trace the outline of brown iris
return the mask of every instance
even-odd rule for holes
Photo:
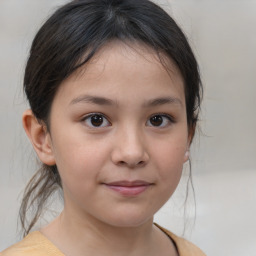
[[[150,123],[154,126],[159,126],[163,123],[163,119],[162,116],[158,115],[154,116],[150,118]]]
[[[102,125],[104,120],[102,116],[98,115],[94,115],[92,116],[91,117],[91,124],[94,126],[98,127]]]

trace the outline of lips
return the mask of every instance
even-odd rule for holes
[[[145,181],[139,180],[132,181],[128,181],[122,180],[124,181],[118,181],[107,183],[105,183],[106,187],[124,196],[136,196],[142,193],[149,188],[149,187],[154,184]]]

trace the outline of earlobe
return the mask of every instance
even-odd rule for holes
[[[195,131],[195,127],[196,126],[192,125],[189,130],[188,136],[187,149],[184,155],[184,163],[188,161],[190,157],[190,146],[194,137]]]
[[[48,131],[47,130],[45,125],[39,122],[30,109],[26,110],[23,114],[22,120],[24,129],[38,156],[41,161],[45,164],[51,166],[51,165],[55,165],[55,160],[52,148],[52,145],[50,135]]]
[[[184,163],[188,161],[189,159],[190,153],[189,149],[185,152],[184,159]]]

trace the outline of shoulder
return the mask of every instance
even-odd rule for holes
[[[177,236],[168,230],[162,227],[157,224],[154,224],[159,228],[167,235],[172,239],[176,246],[180,256],[206,256],[206,254],[201,251],[197,246],[183,238]]]
[[[41,256],[46,256],[44,255],[53,256],[64,256],[49,240],[38,231],[34,231],[36,232],[33,232],[27,236],[21,241],[8,248],[2,252],[1,251],[0,256],[36,256],[34,255]]]

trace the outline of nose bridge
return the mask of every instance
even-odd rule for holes
[[[137,152],[143,151],[144,146],[143,143],[143,138],[142,140],[143,135],[140,129],[134,125],[135,126],[130,125],[128,126],[127,126],[123,129],[124,131],[124,139],[125,145],[123,145],[124,151],[131,152]]]
[[[148,160],[148,154],[144,135],[143,130],[139,128],[136,124],[125,124],[119,128],[116,133],[115,145],[112,156],[113,160],[116,164],[126,165],[130,167],[134,167],[138,165],[144,165]]]

